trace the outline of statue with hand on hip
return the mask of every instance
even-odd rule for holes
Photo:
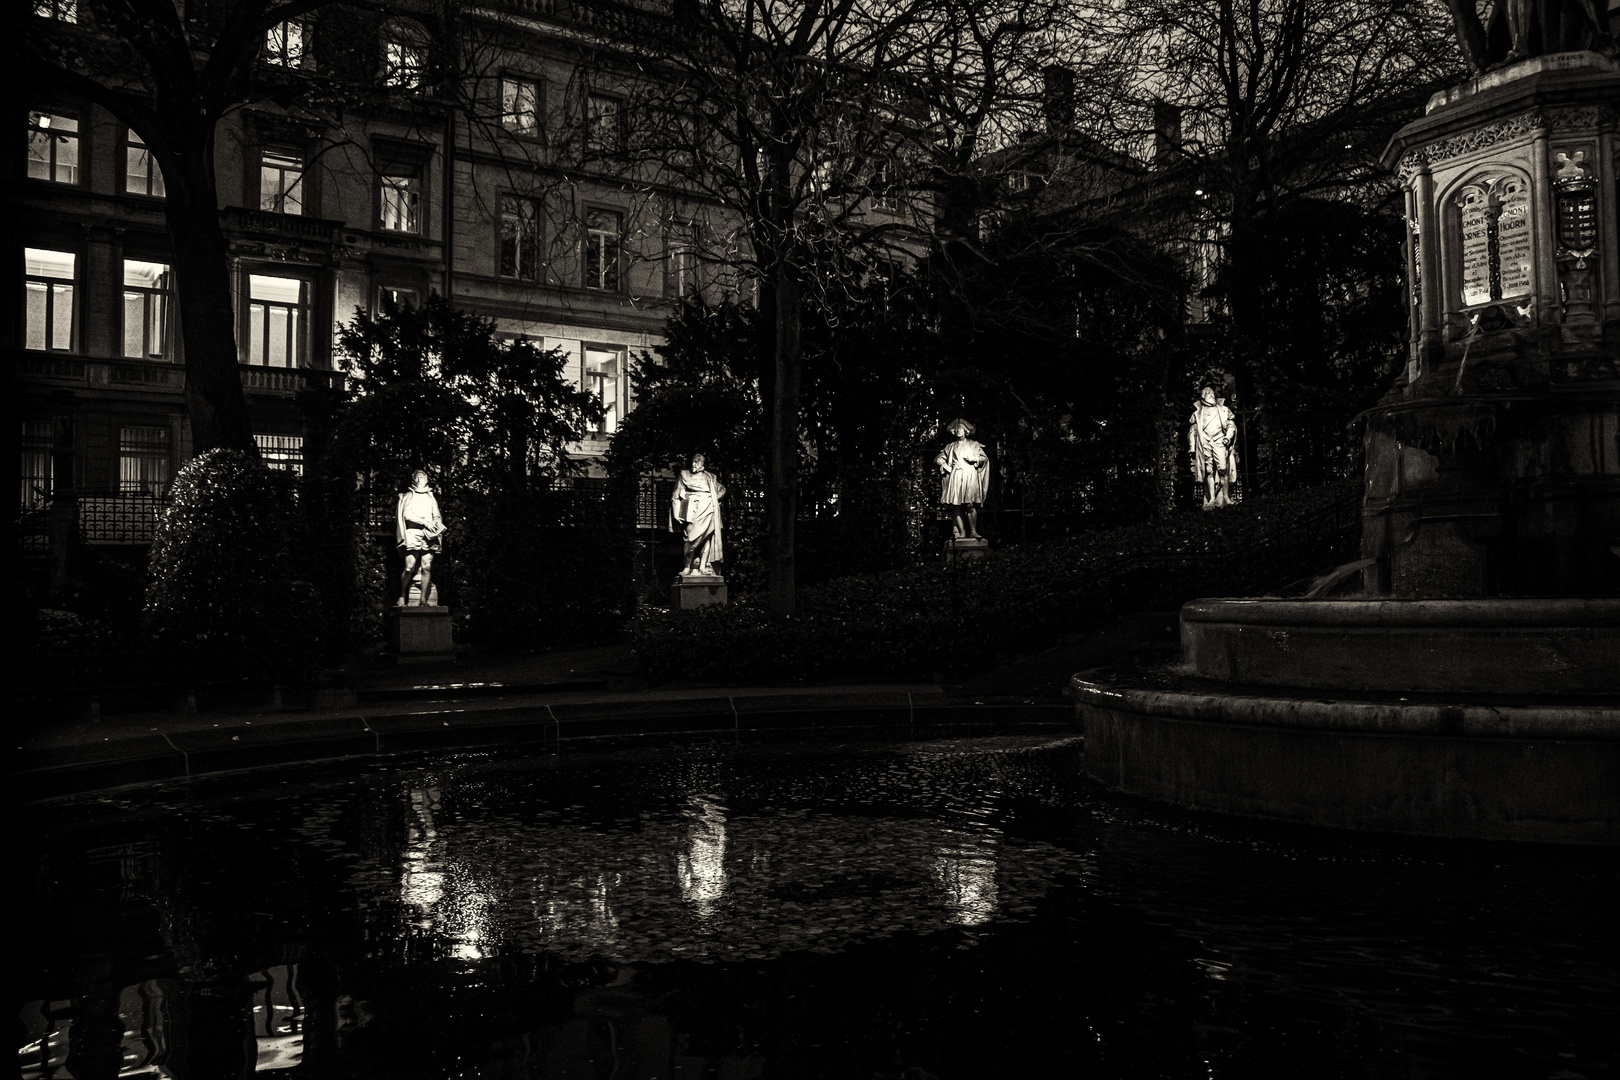
[[[434,554],[442,550],[442,538],[447,530],[442,520],[436,498],[429,484],[428,474],[421,469],[412,473],[412,486],[400,494],[396,514],[396,542],[405,559],[405,568],[401,580],[401,594],[396,606],[408,605],[411,582],[420,575],[419,605],[428,605],[430,600],[432,562]]]
[[[958,539],[979,538],[977,530],[977,512],[986,499],[989,481],[989,457],[983,445],[971,438],[976,428],[966,420],[956,418],[946,428],[955,437],[934,460],[941,474],[941,503],[952,515],[954,536]]]
[[[690,469],[680,471],[672,499],[671,532],[682,527],[684,540],[682,577],[697,576],[714,576],[713,563],[724,562],[723,534],[719,500],[725,496],[726,488],[713,473],[706,470],[706,457],[700,453],[692,456]]]
[[[1217,399],[1213,387],[1205,385],[1189,419],[1189,447],[1195,476],[1205,487],[1204,510],[1230,505],[1232,485],[1236,475],[1237,456],[1235,419],[1231,409],[1226,406],[1223,399]]]

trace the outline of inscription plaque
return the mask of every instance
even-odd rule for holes
[[[1499,240],[1499,266],[1500,288],[1497,298],[1513,298],[1528,294],[1532,288],[1533,237],[1528,186],[1519,180],[1508,180],[1503,185],[1500,214],[1497,221]]]
[[[1530,192],[1527,182],[1516,176],[1494,176],[1469,184],[1456,196],[1461,260],[1461,289],[1463,306],[1470,307],[1532,293],[1534,250]]]

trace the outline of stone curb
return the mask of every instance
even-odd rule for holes
[[[697,697],[498,706],[442,701],[444,707],[378,715],[340,714],[224,724],[218,728],[144,732],[114,739],[17,752],[9,777],[16,802],[25,802],[111,787],[277,764],[420,751],[547,743],[604,736],[880,726],[1043,722],[1073,724],[1073,706],[1065,701],[964,701],[933,692],[856,689],[818,693],[761,694],[753,687],[750,691]]]

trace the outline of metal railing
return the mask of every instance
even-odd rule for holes
[[[81,495],[76,498],[79,534],[83,542],[91,544],[150,544],[155,538],[160,522],[170,503],[168,496],[142,493],[122,493],[110,495]]]

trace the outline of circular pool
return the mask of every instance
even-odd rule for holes
[[[834,735],[566,743],[558,754],[460,753],[240,773],[52,801],[22,808],[27,913],[20,925],[19,1056],[24,1077],[332,1077],[864,1078],[1385,1076],[1574,1078],[1613,1075],[1620,982],[1614,911],[1620,909],[1620,868],[1590,850],[1361,836],[1191,815],[1108,793],[1081,777],[1079,740],[1040,729],[927,738]]]

